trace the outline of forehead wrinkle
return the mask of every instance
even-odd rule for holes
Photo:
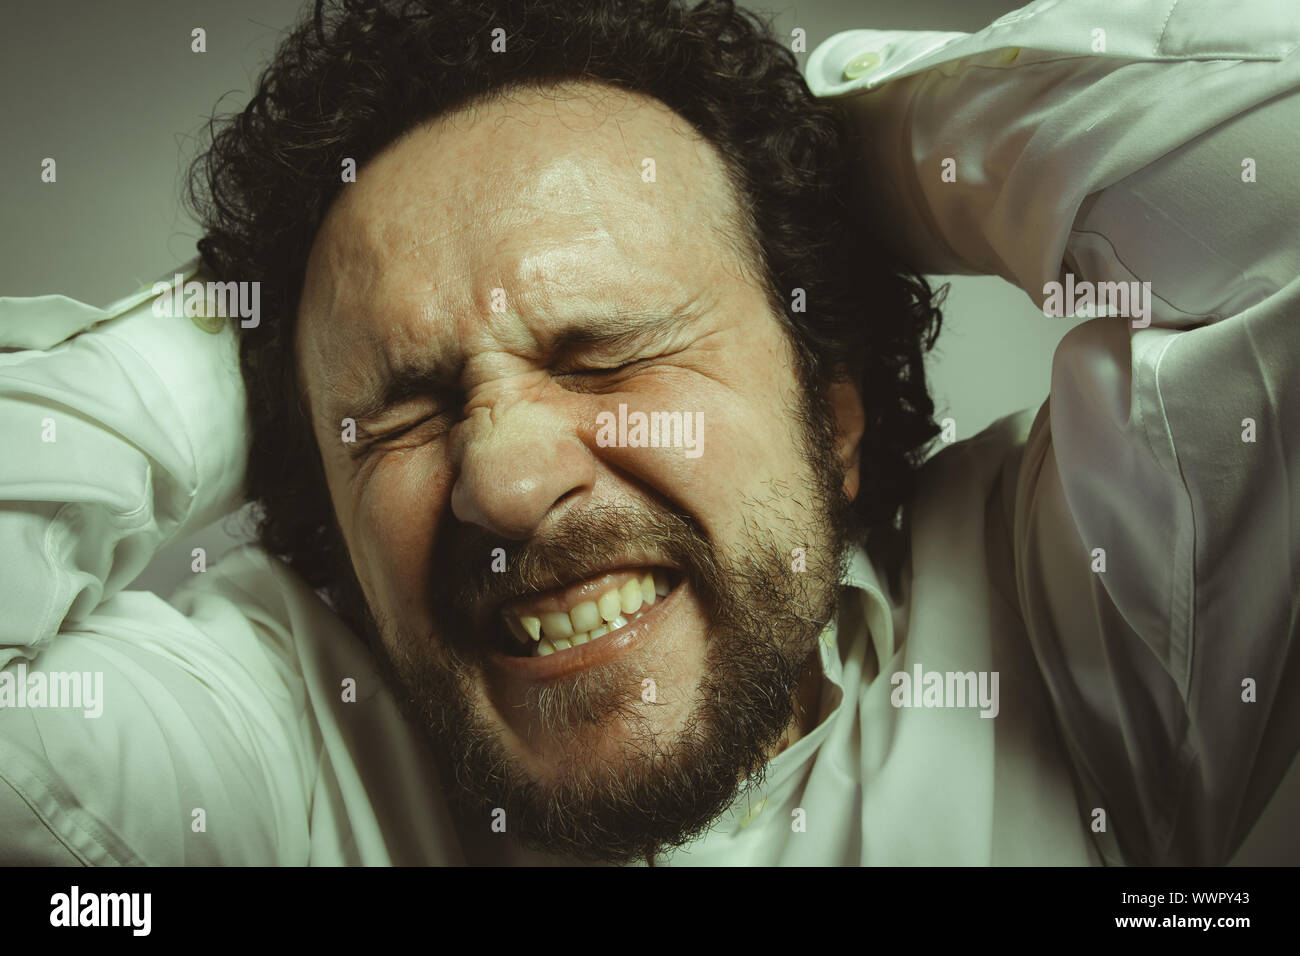
[[[734,252],[738,219],[743,219],[722,158],[690,125],[657,101],[628,98],[628,105],[660,111],[670,126],[648,129],[646,147],[667,147],[668,134],[699,144],[703,149],[683,149],[680,141],[673,143],[675,175],[654,184],[643,184],[638,173],[609,169],[624,162],[602,154],[581,153],[594,161],[594,169],[573,160],[574,152],[545,158],[530,171],[518,161],[536,154],[531,150],[498,149],[497,156],[508,157],[479,170],[479,175],[434,186],[439,192],[421,199],[404,194],[402,215],[380,219],[380,235],[366,244],[391,256],[394,248],[413,253],[427,276],[438,259],[458,258],[460,267],[475,244],[468,237],[486,223],[500,236],[493,260],[499,261],[513,234],[529,234],[534,223],[554,224],[558,219],[591,220],[588,231],[568,237],[568,241],[613,242],[611,216],[623,223],[632,219],[660,234],[675,224],[677,232],[694,231],[695,224],[705,224]],[[495,132],[511,121],[532,131],[544,116],[534,108],[525,121],[514,113],[478,119],[463,127],[451,124],[457,135],[483,137],[483,126]],[[395,171],[412,172],[430,156],[469,148],[465,142],[454,137],[445,149],[419,149],[412,142],[391,161]],[[439,218],[447,217],[432,236],[422,229],[413,238],[403,224],[428,219],[425,209],[437,205]],[[624,120],[616,114],[614,119],[624,157],[630,156]],[[603,190],[600,204],[593,200],[593,182],[624,184],[616,191]],[[509,288],[504,268],[499,280],[475,290],[486,299],[494,286]],[[663,212],[687,215],[686,224],[668,222]],[[440,138],[447,121],[432,123],[433,134]],[[430,247],[436,250],[433,263],[418,253]],[[443,160],[435,174],[440,180],[448,162]],[[394,203],[393,193],[386,192],[385,206]],[[602,88],[596,92],[606,100],[610,92]],[[702,181],[706,188],[684,188]],[[531,185],[518,189],[520,177]],[[453,197],[446,196],[448,184]]]
[[[619,200],[626,207],[650,206],[688,212],[693,221],[705,220],[733,245],[737,201],[725,161],[691,124],[657,100],[591,82],[556,84],[554,89],[513,91],[505,100],[473,106],[471,121],[462,126],[460,112],[433,121],[424,128],[438,137],[449,127],[464,137],[519,138],[519,126],[527,131],[525,149],[496,149],[497,161],[483,166],[480,157],[478,177],[458,184],[457,197],[472,216],[512,214],[535,208],[547,221],[559,216],[593,215],[601,206],[592,202],[592,182],[624,184],[616,195],[602,195],[602,200]],[[607,150],[592,152],[587,139],[578,139],[570,153],[547,158],[529,173],[520,161],[537,155],[530,145],[542,120],[554,120],[568,132],[588,134],[612,119],[618,135],[622,157],[609,156]],[[666,122],[647,126],[641,131],[641,151],[660,159],[672,173],[649,185],[641,181],[641,167],[629,148],[624,115],[649,112]],[[548,109],[572,110],[574,102],[590,101],[598,121],[589,128],[570,126],[570,115],[551,115]],[[469,146],[463,139],[452,138],[441,151],[454,153]],[[576,101],[556,100],[556,91],[577,93]],[[532,187],[522,191],[517,188],[520,172]],[[524,114],[499,108],[512,105],[529,107]],[[412,151],[413,155],[426,157],[440,151]],[[540,96],[542,109],[526,101]],[[573,155],[592,161],[585,165],[574,162]],[[499,188],[503,179],[510,188]],[[686,142],[698,148],[683,148]]]
[[[331,396],[368,381],[446,322],[458,347],[482,336],[500,341],[520,332],[511,348],[521,348],[529,320],[578,311],[595,315],[614,302],[630,302],[632,273],[652,291],[645,298],[681,301],[685,289],[707,284],[710,270],[724,266],[715,254],[720,243],[745,274],[754,272],[746,206],[722,156],[689,123],[657,100],[616,92],[636,112],[652,110],[668,123],[627,121],[625,110],[597,109],[592,114],[614,119],[618,138],[585,150],[590,134],[560,155],[531,148],[540,123],[556,117],[521,94],[526,120],[513,109],[484,123],[478,113],[466,123],[457,111],[433,122],[435,142],[397,143],[374,158],[360,188],[346,190],[334,217],[328,257],[346,291],[329,275],[330,310],[337,318],[344,295],[368,321],[331,322],[334,354],[374,356],[362,366],[346,361],[346,375],[325,375]],[[425,300],[405,320],[385,321],[381,309],[393,310],[392,289]],[[580,226],[539,251],[543,238],[532,225],[558,221]],[[633,148],[659,158],[658,182],[644,184]],[[708,231],[719,243],[694,241],[695,252],[675,267],[674,244]],[[495,313],[488,307],[493,287],[507,289],[507,313]],[[584,274],[583,265],[606,255],[606,268]],[[484,137],[501,140],[482,162]],[[349,331],[362,331],[364,348],[347,341]],[[464,156],[479,156],[471,167],[452,160]],[[558,308],[551,293],[563,293],[564,309]],[[559,120],[574,141],[573,127],[561,116]],[[668,261],[659,264],[655,249],[662,248]],[[532,244],[512,249],[516,236]],[[683,137],[704,148],[684,147]],[[593,183],[604,186],[593,201]],[[457,275],[454,281],[429,276]]]
[[[358,392],[355,405],[372,405],[397,370],[429,365],[430,380],[455,381],[467,362],[484,352],[507,353],[537,361],[560,344],[576,347],[586,343],[614,343],[666,327],[699,314],[700,293],[690,295],[687,286],[669,272],[620,254],[616,240],[602,229],[596,234],[608,241],[601,244],[620,259],[620,269],[581,272],[582,263],[590,264],[592,257],[572,248],[572,241],[557,242],[549,253],[524,255],[515,271],[526,273],[526,279],[511,284],[505,313],[494,312],[484,303],[471,303],[462,291],[451,295],[463,302],[459,308],[443,294],[420,304],[418,320],[392,323],[384,335],[371,322],[363,325],[367,349],[361,351],[376,358],[362,366],[350,361],[348,383],[332,391],[347,400],[349,387]],[[479,266],[472,275],[500,276],[502,257]],[[446,286],[463,290],[462,277]],[[475,288],[487,288],[487,283],[472,280]],[[557,262],[574,268],[558,269]]]

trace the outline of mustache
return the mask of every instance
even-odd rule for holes
[[[719,593],[724,576],[710,539],[691,518],[674,512],[599,506],[565,515],[541,537],[523,542],[499,538],[474,526],[460,525],[442,537],[435,547],[431,595],[437,615],[446,623],[446,639],[463,651],[483,643],[477,636],[483,627],[496,624],[496,610],[506,602],[573,583],[618,566],[666,565],[686,574],[705,595]]]

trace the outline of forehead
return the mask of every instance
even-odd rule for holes
[[[550,323],[610,311],[676,310],[746,272],[746,232],[720,157],[683,119],[656,100],[594,84],[570,84],[538,90],[519,90],[416,128],[360,169],[356,183],[348,184],[322,224],[311,252],[300,307],[297,354],[310,395],[322,381],[320,366],[329,367],[331,393],[368,386],[380,367],[403,359],[402,352],[439,347],[457,362],[478,348],[531,349]],[[504,295],[505,313],[492,307]]]

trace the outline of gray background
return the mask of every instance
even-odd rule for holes
[[[256,73],[301,8],[297,0],[192,0],[93,2],[5,0],[0,45],[0,117],[6,135],[0,141],[0,296],[61,294],[102,306],[193,257],[198,230],[178,204],[184,168],[199,146],[196,136],[221,99],[221,112],[236,112],[247,102]],[[930,366],[939,415],[955,418],[959,438],[970,437],[998,417],[1040,403],[1047,395],[1052,351],[1073,320],[1047,320],[1023,293],[996,277],[953,277],[943,332]],[[755,0],[749,7],[772,18],[779,36],[802,26],[810,51],[835,32],[856,28],[975,31],[1022,3],[1005,0],[814,0],[779,6]],[[166,593],[190,575],[190,549],[205,546],[210,562],[246,532],[246,521],[234,516],[164,548],[132,587]],[[1238,859],[1268,861],[1296,840],[1294,829],[1275,811],[1273,823],[1257,828]],[[40,182],[40,162],[47,155],[57,160],[58,183]],[[190,31],[198,25],[207,31],[207,53],[191,53]],[[1300,775],[1292,774],[1290,806],[1300,806]]]

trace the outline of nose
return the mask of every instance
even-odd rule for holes
[[[454,434],[451,454],[458,473],[451,494],[452,511],[458,520],[478,526],[495,535],[512,540],[524,540],[534,535],[562,501],[590,491],[596,470],[590,454],[560,411],[540,399],[495,397],[476,400]]]

